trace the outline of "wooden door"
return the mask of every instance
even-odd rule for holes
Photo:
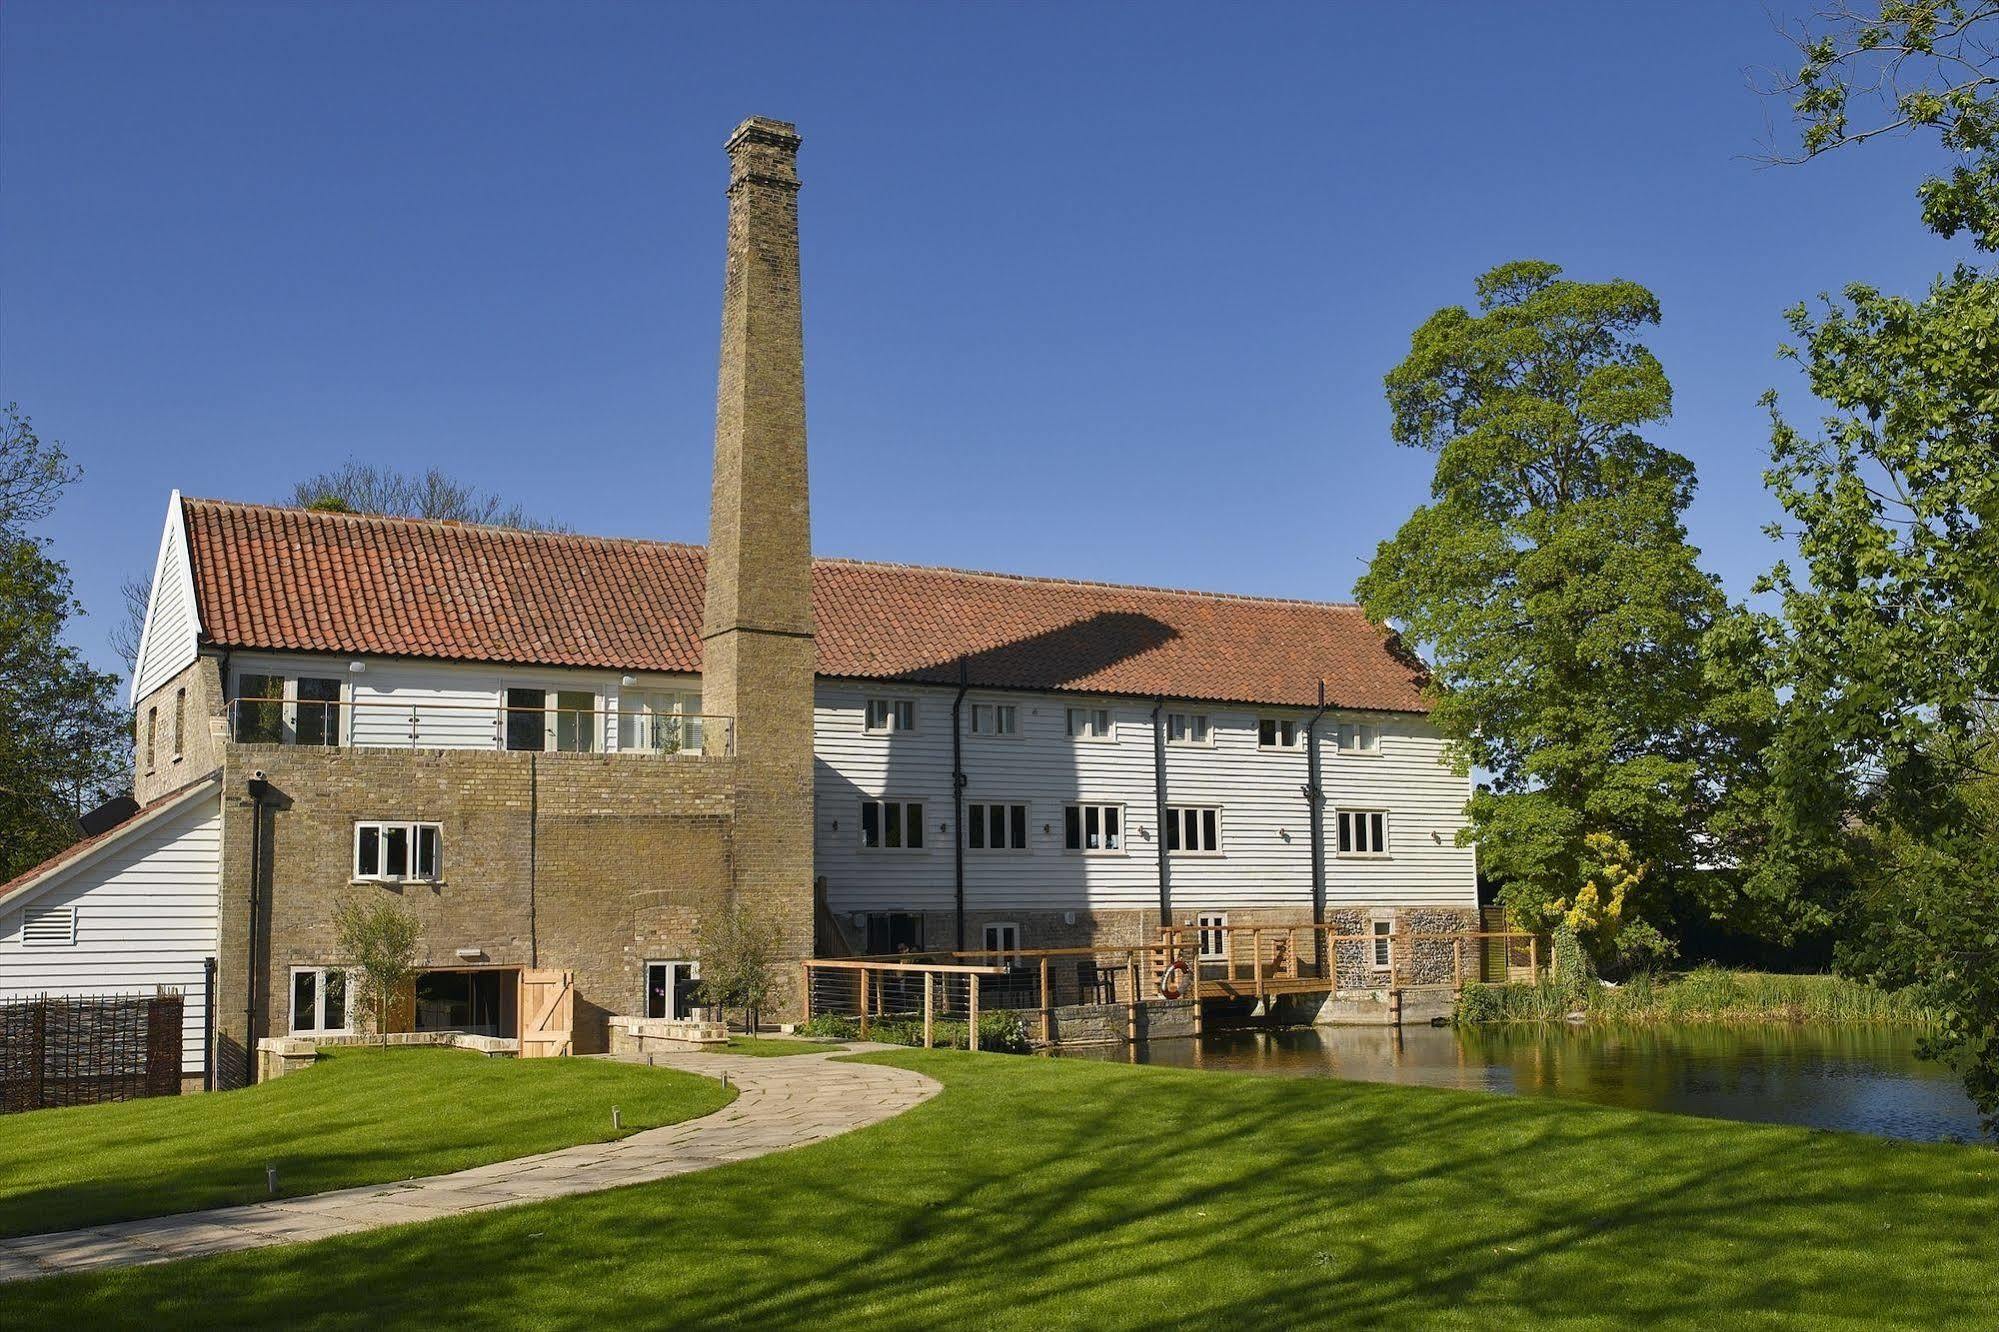
[[[574,974],[566,970],[542,969],[523,969],[520,975],[520,1025],[519,1057],[545,1057],[567,1055],[573,1052]]]

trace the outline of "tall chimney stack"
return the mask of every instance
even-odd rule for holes
[[[814,642],[797,222],[796,128],[784,122],[754,116],[735,128],[726,145],[731,161],[726,265],[704,625],[703,712],[732,718],[737,771],[734,852],[736,892],[781,913],[797,956],[810,956],[812,941],[812,803]]]

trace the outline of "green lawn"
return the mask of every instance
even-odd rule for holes
[[[819,1145],[651,1185],[314,1244],[6,1289],[13,1325],[411,1325],[449,1317],[462,1325],[1025,1326],[1328,1325],[1486,1327],[1992,1326],[1999,1287],[1999,1153],[1731,1123],[1479,1093],[914,1050],[873,1058],[923,1070],[946,1082],[944,1095],[886,1124]]]
[[[731,1035],[725,1053],[752,1056],[781,1056],[823,1053],[838,1048],[837,1043],[785,1038],[765,1038]]]
[[[294,1195],[449,1171],[579,1143],[601,1141],[714,1111],[734,1095],[706,1077],[607,1061],[492,1059],[461,1051],[405,1048],[330,1051],[312,1068],[245,1090],[25,1113],[0,1118],[0,1236],[35,1232],[266,1199],[266,1165],[277,1165],[281,1194]],[[624,1132],[612,1131],[611,1106],[621,1109]]]

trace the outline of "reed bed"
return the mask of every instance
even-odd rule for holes
[[[1555,980],[1524,984],[1466,986],[1456,1010],[1460,1022],[1562,1022],[1578,1012],[1591,1022],[1640,1023],[1796,1023],[1929,1025],[1935,1018],[1913,990],[1887,991],[1841,976],[1759,973],[1704,967],[1665,979],[1642,975],[1618,986],[1592,984],[1581,989]]]

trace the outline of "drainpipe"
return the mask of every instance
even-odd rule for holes
[[[1324,924],[1327,893],[1324,848],[1323,792],[1321,784],[1321,756],[1316,730],[1328,709],[1322,679],[1318,685],[1318,708],[1306,727],[1306,742],[1308,754],[1308,781],[1302,792],[1308,803],[1310,830],[1314,924]]]
[[[968,782],[962,763],[962,706],[968,690],[967,664],[961,659],[958,665],[958,689],[951,708],[953,770],[952,774],[954,858],[954,950],[961,953],[966,950],[965,927],[965,878],[963,820],[964,792]]]
[[[1152,712],[1154,748],[1159,923],[1163,927],[1172,925],[1169,868],[1165,825],[1168,817],[1165,759],[1165,699],[1159,697]]]
[[[253,812],[246,963],[245,1087],[256,1082],[255,1050],[257,1010],[257,967],[260,920],[260,883],[263,871],[263,832],[265,801],[269,791],[269,784],[261,769],[255,771],[245,786],[252,801]]]

